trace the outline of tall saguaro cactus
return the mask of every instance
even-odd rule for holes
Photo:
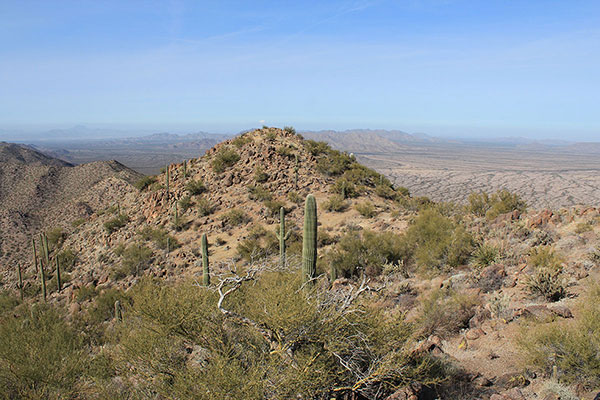
[[[275,233],[279,240],[280,260],[280,265],[282,268],[285,267],[286,261],[286,240],[289,238],[291,231],[286,232],[285,225],[285,211],[284,207],[280,207],[280,224],[279,231]]]
[[[298,156],[299,155],[295,154],[294,174],[294,185],[297,190],[298,188],[298,173],[299,169],[298,164]]]
[[[34,268],[36,273],[38,272],[38,260],[36,246],[34,237],[32,237],[31,241],[32,245],[33,255],[33,260],[32,260]]]
[[[187,162],[185,159],[183,162],[183,177],[186,178],[187,176]]]
[[[317,210],[316,201],[313,195],[309,194],[306,198],[304,220],[303,235],[302,268],[303,278],[305,283],[310,283],[315,278],[316,274],[317,248]]]
[[[55,256],[56,267],[56,271],[57,287],[58,292],[60,292],[62,289],[62,284],[60,268],[60,263],[58,255]]]
[[[210,286],[210,274],[209,267],[208,250],[207,235],[204,233],[201,240],[202,263],[203,269],[203,286]]]
[[[18,286],[19,287],[21,302],[24,298],[24,289],[22,275],[21,266],[19,263],[17,266],[17,270]]]
[[[46,282],[44,270],[44,267],[43,263],[39,263],[39,272],[42,295],[45,302],[47,297]]]
[[[116,321],[121,322],[123,319],[122,312],[122,308],[120,300],[116,300],[114,304],[114,316],[116,320]]]

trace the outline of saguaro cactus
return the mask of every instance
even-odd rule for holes
[[[45,302],[46,300],[47,294],[46,287],[46,283],[44,271],[44,267],[43,263],[40,263],[39,266],[39,272],[42,295]]]
[[[17,270],[18,286],[20,293],[20,297],[22,301],[24,298],[24,289],[22,277],[21,266],[20,264],[17,265]]]
[[[187,162],[185,159],[183,162],[183,177],[186,178],[187,176]]]
[[[33,236],[31,240],[33,252],[33,265],[36,273],[38,273],[38,260],[36,247],[35,243],[35,239]]]
[[[62,285],[60,268],[60,264],[59,257],[57,256],[55,256],[56,265],[56,269],[57,289],[59,293],[62,289]]]
[[[280,265],[282,268],[285,267],[286,261],[286,240],[289,238],[291,231],[286,232],[285,225],[285,211],[284,207],[280,207],[280,224],[279,231],[275,233],[279,240],[280,260]]]
[[[208,250],[207,235],[203,233],[201,241],[202,262],[203,270],[203,286],[210,286],[210,274],[209,267]]]
[[[122,309],[121,302],[118,300],[116,300],[114,304],[114,316],[116,320],[116,321],[121,322],[123,319],[122,313]]]
[[[306,198],[304,219],[303,236],[302,265],[302,272],[305,283],[310,283],[315,278],[316,274],[317,248],[317,210],[316,201],[313,195],[309,194]]]

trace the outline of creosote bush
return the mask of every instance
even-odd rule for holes
[[[227,225],[232,227],[241,225],[246,223],[250,221],[250,217],[242,210],[234,208],[221,216],[221,220],[223,220]]]
[[[600,352],[600,310],[598,306],[600,299],[600,286],[596,284],[588,288],[588,293],[577,306],[579,317],[575,319],[561,319],[548,323],[532,323],[523,327],[518,343],[522,350],[528,364],[549,376],[552,372],[552,368],[556,365],[561,382],[569,383],[578,383],[589,389],[596,388],[600,385],[600,360],[598,356]]]
[[[157,181],[155,176],[145,176],[144,177],[137,181],[134,185],[138,190],[143,191],[145,190]]]
[[[211,162],[211,166],[216,173],[220,173],[225,171],[228,168],[234,165],[240,158],[239,154],[233,149],[225,147],[221,147],[221,149],[214,156]]]
[[[478,216],[485,216],[490,220],[495,218],[499,215],[517,210],[517,211],[524,212],[527,207],[525,202],[521,199],[519,195],[512,193],[504,189],[495,193],[490,196],[486,192],[476,193],[470,193],[468,200],[469,204],[468,209],[470,212]]]
[[[327,255],[329,265],[336,269],[338,276],[349,277],[357,276],[364,272],[367,276],[376,276],[380,274],[385,264],[396,264],[404,262],[411,257],[411,251],[409,243],[404,236],[398,235],[391,232],[378,232],[365,230],[361,232],[350,232],[340,238],[334,247]]]
[[[206,191],[206,187],[203,182],[204,181],[198,180],[191,180],[185,185],[185,189],[189,192],[189,194],[193,196],[202,194]]]
[[[167,249],[167,245],[172,250],[179,247],[180,245],[175,237],[169,234],[165,229],[161,227],[153,228],[150,226],[146,226],[139,231],[139,234],[142,239],[148,241],[153,241],[157,247],[163,250]]]
[[[369,201],[364,201],[366,202],[359,203],[355,205],[355,209],[364,217],[367,218],[371,218],[377,215],[377,211],[374,205]]]
[[[421,311],[417,320],[418,332],[421,337],[427,337],[430,335],[435,334],[443,337],[457,333],[463,328],[468,327],[468,323],[475,313],[475,307],[482,302],[477,297],[446,289],[438,289],[425,296],[421,300]]]
[[[333,212],[341,212],[347,209],[349,204],[344,199],[341,195],[334,195],[330,197],[329,197],[327,201],[323,204],[323,208],[328,211]]]
[[[49,399],[76,398],[80,376],[84,374],[87,357],[84,351],[82,336],[67,324],[56,309],[43,304],[33,306],[22,306],[17,313],[8,313],[0,316],[0,377],[0,398],[9,399]]]
[[[207,198],[203,197],[201,197],[196,201],[196,205],[198,212],[200,216],[206,216],[212,214],[214,210],[214,206],[212,204]]]
[[[120,214],[115,217],[110,219],[106,222],[104,223],[104,227],[106,231],[110,234],[126,226],[129,221],[129,217],[124,214]]]
[[[466,263],[474,248],[474,241],[472,237],[463,226],[444,216],[434,209],[428,208],[421,212],[407,231],[407,238],[414,248],[414,257],[418,267],[424,271],[440,270],[448,267],[453,268]]]
[[[359,299],[344,306],[346,296],[314,290],[307,294],[301,289],[301,276],[295,272],[262,272],[251,282],[244,283],[224,300],[225,315],[216,308],[218,293],[186,283],[168,287],[146,280],[133,291],[131,307],[116,336],[120,351],[114,353],[114,362],[123,379],[121,385],[122,395],[134,397],[153,392],[159,396],[182,399],[212,399],[219,398],[246,399],[329,398],[354,392],[366,398],[383,398],[402,385],[414,381],[433,383],[438,381],[436,361],[411,354],[411,329],[401,316],[387,317],[378,309],[372,308]]]

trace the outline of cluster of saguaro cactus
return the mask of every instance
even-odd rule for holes
[[[291,231],[286,232],[285,225],[285,211],[284,207],[280,207],[280,224],[279,231],[275,233],[279,240],[280,260],[280,264],[282,268],[286,266],[286,240],[289,238]]]
[[[210,273],[209,269],[208,248],[207,236],[205,233],[202,235],[201,242],[202,261],[203,271],[203,286],[210,286]]]
[[[302,265],[302,272],[305,283],[310,284],[316,276],[317,246],[317,210],[316,201],[313,195],[309,194],[306,198],[304,219],[303,236]]]
[[[33,262],[34,270],[39,274],[41,291],[45,301],[47,297],[47,290],[45,269],[51,269],[50,257],[50,253],[47,235],[44,233],[40,233],[40,241],[41,255],[39,259],[38,257],[36,243],[34,238],[32,237]],[[55,263],[55,271],[57,283],[57,289],[60,293],[62,289],[62,282],[60,260],[57,254],[54,259]],[[23,285],[20,266],[19,265],[18,273],[19,285],[21,292],[21,296],[23,296]]]

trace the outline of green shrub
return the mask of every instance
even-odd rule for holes
[[[338,178],[335,182],[332,187],[332,191],[343,196],[345,192],[346,198],[351,198],[358,197],[359,193],[357,189],[355,184],[345,178]]]
[[[189,195],[199,195],[205,192],[206,188],[202,180],[191,180],[185,185],[185,189],[191,194]]]
[[[580,234],[587,232],[593,231],[593,227],[591,223],[587,222],[583,222],[577,224],[574,230],[575,233]]]
[[[60,265],[63,271],[68,272],[72,271],[77,261],[77,255],[70,248],[66,248],[57,255],[58,259],[59,259]]]
[[[348,155],[334,150],[330,150],[329,154],[325,157],[321,157],[317,159],[317,163],[316,167],[317,171],[325,175],[330,176],[337,176],[341,175],[350,168],[355,161]]]
[[[243,285],[226,299],[223,306],[233,311],[232,315],[224,315],[216,308],[217,294],[210,290],[199,290],[194,284],[162,285],[146,281],[133,290],[132,306],[118,333],[119,351],[117,365],[122,374],[121,397],[128,392],[152,393],[156,396],[181,399],[288,399],[292,398],[321,399],[350,395],[350,390],[334,392],[334,388],[352,387],[369,398],[386,397],[400,387],[414,381],[428,384],[437,381],[435,362],[410,354],[410,326],[400,318],[386,318],[383,313],[360,302],[344,306],[343,297],[330,296],[325,292],[307,298],[298,273],[261,273],[253,282]],[[195,356],[189,357],[186,348],[194,348]],[[239,323],[235,315],[244,316],[246,323]],[[272,336],[260,334],[265,331],[274,332]],[[348,365],[354,365],[354,372],[347,370]]]
[[[418,332],[421,337],[427,337],[433,334],[440,336],[445,337],[458,333],[461,329],[468,327],[469,320],[475,315],[475,307],[481,303],[477,297],[445,289],[436,289],[421,299],[421,310],[416,322],[418,328]]]
[[[294,156],[294,152],[292,148],[288,146],[280,146],[276,149],[276,153],[284,157],[291,158],[295,157]]]
[[[249,186],[248,189],[249,196],[250,200],[259,201],[263,202],[264,201],[272,200],[272,194],[263,186],[259,184],[254,184],[256,185]]]
[[[80,377],[83,373],[87,357],[83,349],[83,338],[64,321],[58,312],[48,306],[39,304],[29,309],[24,309],[18,315],[10,314],[0,318],[0,386],[2,390],[0,397],[7,399],[44,399],[77,398],[77,385]]]
[[[525,283],[526,287],[531,294],[543,296],[547,301],[557,301],[566,296],[566,285],[564,280],[560,271],[554,271],[548,268],[539,267],[535,269],[531,275],[527,276]]]
[[[556,365],[561,382],[579,384],[588,389],[597,388],[600,383],[600,332],[600,310],[598,306],[600,299],[600,286],[596,285],[590,288],[582,301],[578,304],[577,309],[578,319],[561,319],[548,323],[534,323],[523,326],[518,343],[528,364],[549,376]]]
[[[265,169],[260,166],[256,167],[254,175],[254,180],[259,183],[263,183],[267,181],[269,179],[269,175],[263,170]]]
[[[348,208],[348,204],[341,195],[332,195],[323,205],[324,209],[331,212],[341,212],[347,209]]]
[[[137,181],[134,185],[137,189],[141,191],[145,190],[157,181],[155,176],[145,176],[144,177]]]
[[[97,294],[96,289],[93,285],[85,285],[87,286],[83,286],[76,290],[75,297],[75,298],[78,302],[82,302],[93,299]]]
[[[377,211],[375,207],[371,202],[367,201],[364,201],[366,202],[355,204],[355,208],[363,217],[367,218],[371,218],[377,215]]]
[[[252,141],[252,139],[247,134],[243,134],[236,137],[232,140],[232,144],[238,148],[241,148]]]
[[[299,204],[303,202],[304,200],[301,195],[297,193],[299,192],[294,191],[290,191],[289,193],[288,191],[288,200],[293,203],[295,204]]]
[[[303,143],[306,149],[309,153],[314,156],[318,156],[323,154],[327,154],[332,150],[330,146],[325,142],[321,141],[318,142],[313,140],[305,140]]]
[[[343,236],[328,254],[328,258],[329,264],[335,268],[338,276],[350,277],[360,275],[363,271],[369,276],[378,276],[381,272],[384,264],[395,264],[404,262],[410,258],[411,254],[411,250],[409,244],[404,236],[397,235],[391,232],[384,232],[380,233],[368,230],[361,232],[350,232]]]
[[[129,217],[127,215],[123,214],[119,214],[119,215],[111,219],[104,223],[104,227],[106,231],[110,234],[126,226],[129,221]]]
[[[123,253],[121,267],[122,265],[122,271],[127,275],[138,275],[149,266],[152,260],[153,253],[151,249],[144,245],[140,244],[132,244],[125,249]]]
[[[49,246],[51,251],[54,248],[60,247],[66,238],[67,234],[62,227],[56,227],[49,230],[46,234],[48,241]]]
[[[268,210],[270,216],[278,215],[280,211],[280,208],[283,207],[285,208],[286,204],[284,202],[277,200],[267,200],[263,202],[263,203]]]
[[[206,216],[212,214],[214,210],[214,206],[212,204],[207,198],[202,197],[197,200],[197,208],[200,215],[201,216]]]
[[[555,251],[552,247],[548,246],[540,246],[531,249],[529,254],[528,261],[528,265],[535,269],[540,268],[547,269],[553,271],[562,271],[562,265],[565,261],[564,257]]]
[[[449,218],[442,215],[435,209],[428,208],[421,212],[409,228],[407,232],[407,237],[414,247],[415,251],[414,255],[418,266],[423,270],[439,270],[446,266],[451,267],[456,267],[462,264],[466,263],[474,248],[474,241],[471,235],[466,231],[464,227],[455,223]]]
[[[153,241],[158,248],[165,250],[169,246],[171,250],[179,247],[180,245],[176,238],[168,233],[165,229],[161,227],[155,228],[149,226],[145,226],[139,233],[143,240],[149,241]],[[123,251],[124,254],[124,248]]]
[[[240,158],[239,154],[235,150],[226,147],[222,147],[217,154],[215,154],[212,160],[211,165],[213,169],[216,173],[220,173],[224,171],[228,168],[234,165]]]
[[[179,206],[183,213],[184,212],[186,211],[191,207],[192,203],[190,196],[183,196],[179,201]]]
[[[76,228],[82,225],[86,222],[86,219],[84,218],[76,218],[71,224],[72,227],[75,228]]]
[[[91,322],[95,324],[99,324],[107,320],[109,320],[115,317],[114,312],[115,309],[114,305],[117,300],[124,304],[128,301],[128,296],[123,291],[112,288],[110,289],[106,289],[96,297],[89,310],[88,313]]]
[[[249,262],[259,260],[278,253],[279,249],[279,243],[275,233],[267,231],[263,226],[259,225],[252,228],[249,233],[247,238],[240,243],[237,247],[237,253],[239,257]]]
[[[375,193],[380,197],[381,197],[385,199],[394,199],[398,196],[397,195],[396,191],[390,186],[383,184],[378,184],[375,189]]]
[[[473,258],[472,260],[474,265],[481,268],[486,267],[492,264],[497,260],[499,256],[499,252],[497,247],[487,244],[483,244],[478,246],[473,253]]]
[[[291,126],[286,126],[283,128],[285,132],[289,134],[296,135],[296,130]]]
[[[250,219],[248,215],[242,210],[234,208],[221,216],[221,220],[222,220],[229,226],[238,226],[247,223]]]
[[[519,195],[511,193],[507,190],[503,189],[491,195],[491,196],[484,192],[480,193],[470,193],[468,200],[469,204],[468,207],[469,211],[478,216],[485,216],[489,219],[494,219],[499,215],[517,210],[523,213],[526,209],[526,203],[521,199]]]

